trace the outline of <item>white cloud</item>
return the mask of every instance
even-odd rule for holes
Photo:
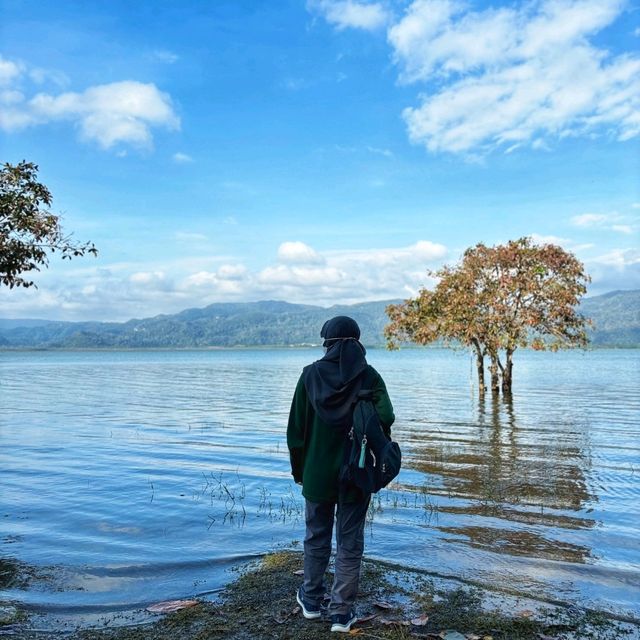
[[[574,216],[569,220],[575,227],[612,231],[628,235],[634,233],[638,228],[638,221],[637,216],[628,215],[624,216],[617,212],[613,212],[606,214],[602,214],[588,213]]]
[[[58,84],[65,83],[66,76],[49,70],[31,69],[25,76],[25,69],[17,63],[0,58],[0,85],[5,85],[0,102],[0,128],[8,132],[13,132],[30,126],[43,125],[56,121],[69,121],[77,127],[83,140],[97,143],[102,149],[109,149],[115,146],[126,145],[142,148],[151,148],[153,140],[152,129],[159,127],[171,130],[178,129],[180,124],[169,95],[161,91],[153,84],[129,80],[90,87],[81,92],[68,92],[57,94],[41,92],[29,98],[16,85],[21,76],[39,84],[48,79]]]
[[[295,288],[302,289],[319,286],[324,287],[339,285],[343,284],[347,278],[347,274],[335,267],[323,266],[295,265],[277,265],[268,267],[261,271],[258,276],[258,281],[263,284],[270,285],[279,285],[289,289]]]
[[[167,277],[166,273],[162,271],[155,271],[153,272],[135,272],[129,276],[129,282],[135,285],[141,285],[145,287],[150,287],[163,290],[167,290],[171,288],[171,282]]]
[[[10,291],[0,290],[0,303],[5,317],[43,317],[53,319],[85,319],[126,320],[140,315],[151,316],[161,313],[174,313],[186,308],[201,307],[214,302],[277,299],[327,306],[333,304],[406,297],[415,294],[420,287],[430,282],[425,270],[440,266],[448,251],[443,245],[427,241],[420,241],[410,246],[369,250],[345,250],[320,252],[300,242],[286,242],[281,244],[272,264],[251,269],[241,262],[218,256],[175,261],[163,264],[118,263],[100,267],[64,266],[53,262],[49,270],[41,274],[38,290]],[[311,261],[299,262],[305,257]]]
[[[40,85],[49,82],[59,87],[66,87],[70,82],[69,77],[61,71],[53,69],[34,68],[29,70],[29,78],[35,83]]]
[[[399,248],[378,249],[342,252],[332,252],[331,256],[340,261],[353,261],[382,267],[401,264],[415,264],[443,259],[447,254],[447,249],[444,245],[427,241],[421,240],[410,246]]]
[[[248,274],[248,270],[243,264],[222,264],[217,271],[217,276],[222,280],[243,280]]]
[[[323,258],[316,253],[317,252],[304,243],[299,241],[285,242],[280,245],[277,253],[279,261],[284,263],[305,264],[321,264],[324,262]]]
[[[331,24],[339,30],[351,28],[373,31],[385,26],[388,22],[390,16],[383,4],[376,2],[358,2],[354,0],[309,0],[307,5],[309,9],[317,11]]]
[[[202,271],[189,275],[179,283],[178,288],[185,296],[197,296],[191,306],[200,306],[218,301],[230,300],[236,300],[247,294],[250,289],[251,276],[245,266],[241,264],[223,264],[215,271]]]
[[[607,253],[599,256],[592,261],[596,263],[612,267],[621,270],[630,265],[640,265],[640,249],[615,249]]]
[[[182,288],[188,288],[206,286],[214,286],[217,280],[216,274],[212,272],[200,271],[189,276],[183,281]]]
[[[0,92],[0,103],[7,105],[14,105],[20,103],[24,101],[24,94],[19,91],[15,90],[4,90]]]
[[[589,288],[592,294],[606,292],[619,289],[640,289],[640,250],[636,248],[627,248],[625,249],[615,249],[585,262],[587,271],[592,277],[592,284]]]
[[[529,235],[535,244],[552,244],[563,248],[579,256],[583,252],[593,249],[596,245],[593,243],[581,243],[569,238],[560,237],[555,235],[532,233]]]
[[[640,134],[640,57],[630,53],[615,56],[591,43],[590,39],[619,18],[625,7],[624,0],[539,0],[474,11],[471,4],[457,0],[414,0],[387,33],[402,84],[421,83],[426,90],[419,98],[419,105],[405,108],[403,115],[411,142],[425,146],[429,151],[459,153],[472,157],[498,149],[511,152],[523,146],[547,150],[551,142],[568,136],[601,135],[627,140]],[[335,24],[336,20],[325,8],[324,17]]]
[[[100,267],[66,266],[56,263],[39,276],[39,289],[13,290],[0,289],[0,302],[4,317],[35,317],[75,320],[89,319],[124,320],[136,317],[178,312],[186,308],[203,307],[214,302],[278,299],[324,306],[340,303],[351,303],[414,296],[422,286],[433,286],[434,282],[427,275],[427,268],[436,269],[450,258],[445,246],[428,241],[420,241],[410,246],[361,250],[314,251],[322,260],[316,263],[282,262],[276,255],[273,264],[253,269],[229,257],[212,256],[155,264],[118,263]],[[594,280],[588,290],[592,294],[618,289],[640,288],[640,250],[627,247],[612,250],[584,259],[585,265]],[[538,236],[543,241],[564,240],[553,236]],[[583,247],[572,245],[571,250],[576,251]]]
[[[384,148],[380,148],[371,146],[366,146],[366,150],[372,154],[381,155],[388,158],[393,158],[394,156],[393,152],[388,149]]]
[[[608,221],[608,216],[603,214],[594,214],[588,213],[571,217],[572,224],[579,227],[591,227],[603,224]]]
[[[402,297],[414,294],[427,281],[426,268],[440,262],[447,256],[447,249],[443,245],[427,241],[420,241],[408,247],[361,250],[350,250],[330,251],[320,254],[322,260],[315,264],[281,264],[265,268],[258,275],[258,282],[264,292],[293,301],[327,304]]]
[[[0,56],[0,86],[4,86],[9,84],[20,77],[23,72],[23,66],[19,63],[8,60]]]
[[[417,0],[409,6],[405,15],[399,22],[389,29],[388,38],[393,47],[395,60],[401,67],[401,79],[406,83],[428,79],[436,69],[444,75],[453,72],[462,72],[500,63],[508,51],[515,45],[517,12],[511,8],[474,13],[465,13],[463,4],[453,0]]]
[[[108,149],[119,143],[129,144],[140,147],[150,147],[152,143],[151,126],[160,126],[170,129],[179,129],[179,120],[173,110],[170,97],[157,89],[155,85],[129,81],[124,81],[109,84],[94,86],[81,93],[70,92],[54,96],[40,93],[30,100],[29,107],[35,123],[44,123],[56,120],[70,120],[77,123],[83,139],[97,142],[103,149]]]
[[[180,152],[176,152],[172,157],[173,161],[178,164],[188,164],[193,162],[193,158],[187,154]]]
[[[27,111],[21,108],[23,102],[21,93],[16,91],[10,91],[3,94],[3,100],[0,106],[0,128],[9,131],[15,131],[33,124],[33,118]]]

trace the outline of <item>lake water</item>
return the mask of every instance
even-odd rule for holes
[[[301,539],[303,532],[303,502],[290,476],[285,431],[291,396],[302,367],[321,355],[313,349],[172,352],[0,352],[0,558],[11,558],[36,568],[30,583],[2,591],[0,598],[17,600],[39,611],[106,611],[133,608],[155,601],[210,593],[235,576],[228,570],[245,559]],[[398,417],[392,433],[404,450],[404,467],[397,484],[377,495],[367,527],[367,556],[548,599],[562,600],[640,618],[640,351],[620,350],[552,354],[529,352],[516,353],[513,403],[478,400],[470,354],[431,349],[394,352],[370,350],[368,358],[384,377]]]

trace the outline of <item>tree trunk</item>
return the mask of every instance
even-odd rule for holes
[[[491,363],[489,368],[491,376],[491,388],[492,394],[499,394],[500,384],[499,373],[499,369],[501,369],[501,365],[498,353],[496,352],[490,352]]]
[[[482,348],[478,340],[475,339],[471,341],[475,351],[479,390],[480,395],[484,395],[486,389],[484,375],[484,356]]]
[[[512,377],[513,362],[512,358],[514,349],[506,349],[506,362],[502,372],[502,388],[503,394],[507,395],[511,395],[512,391],[512,383],[513,375]]]

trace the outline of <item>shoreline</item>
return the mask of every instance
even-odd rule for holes
[[[25,346],[0,344],[0,353],[43,352],[57,353],[72,352],[197,352],[220,351],[300,350],[317,349],[322,348],[322,343],[302,343],[298,344],[256,344],[181,346],[93,346],[82,347],[60,346]],[[567,349],[562,352],[579,352],[586,353],[604,351],[635,351],[640,350],[640,343],[621,344],[590,344],[584,349]],[[424,345],[402,345],[400,351],[419,351],[446,350],[455,353],[464,353],[468,352],[468,347],[442,344]],[[366,349],[374,351],[378,350],[389,351],[388,347],[384,344],[365,344]],[[544,351],[526,347],[518,349],[522,352],[543,353],[556,354],[548,350]]]
[[[364,559],[356,614],[363,620],[354,626],[351,634],[373,639],[396,640],[415,638],[441,638],[445,640],[633,640],[640,638],[640,624],[611,614],[556,601],[543,601],[504,592],[495,585],[462,585],[458,579],[410,569],[387,563]],[[271,553],[237,569],[238,577],[227,585],[215,600],[199,599],[197,603],[173,613],[152,618],[144,611],[115,614],[98,628],[80,625],[62,630],[48,630],[40,623],[37,630],[35,617],[16,603],[0,602],[0,635],[17,640],[34,640],[38,638],[69,638],[84,640],[213,640],[221,638],[236,640],[317,640],[330,636],[328,619],[308,621],[303,618],[295,601],[295,593],[301,581],[302,552],[288,549]],[[140,622],[142,614],[148,619]]]

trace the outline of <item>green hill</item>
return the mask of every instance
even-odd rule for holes
[[[614,291],[602,295],[584,299],[580,307],[581,313],[593,320],[594,326],[590,336],[593,346],[640,346],[640,290],[632,290],[630,291]]]
[[[217,303],[201,309],[189,309],[174,315],[161,315],[151,318],[131,320],[125,323],[69,322],[30,323],[22,327],[16,319],[5,329],[0,321],[0,346],[10,347],[65,348],[146,348],[181,348],[317,344],[321,342],[319,332],[325,320],[335,315],[350,315],[361,325],[363,343],[370,345],[383,344],[382,331],[386,321],[384,309],[388,302],[383,301],[350,305],[337,305],[330,308],[293,304],[277,301],[264,301],[252,303]]]
[[[380,301],[349,305],[338,305],[328,308],[310,305],[301,305],[278,301],[263,301],[250,303],[216,303],[203,308],[188,309],[173,315],[162,315],[120,323],[80,322],[56,322],[36,320],[0,320],[0,348],[188,348],[320,344],[319,331],[325,320],[335,315],[350,315],[361,325],[363,343],[369,346],[384,345],[383,330],[387,320],[384,309],[391,301]],[[584,299],[581,305],[581,312],[595,322],[591,337],[594,346],[640,346],[640,291],[617,291],[599,296]]]

